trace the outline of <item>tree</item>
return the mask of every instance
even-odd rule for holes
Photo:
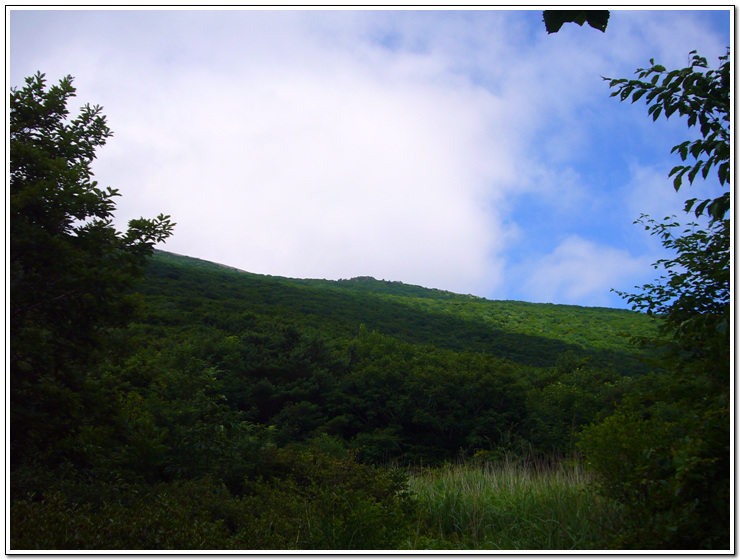
[[[710,223],[703,229],[697,224],[692,224],[678,237],[673,232],[681,226],[678,222],[666,219],[660,224],[644,216],[637,220],[653,235],[658,235],[666,248],[676,251],[677,258],[660,260],[653,265],[668,272],[655,284],[644,285],[640,294],[621,294],[637,309],[663,318],[660,331],[683,351],[682,358],[714,358],[723,373],[727,373],[729,361],[730,249],[730,225],[727,216],[730,206],[730,74],[728,49],[717,70],[707,70],[707,60],[692,51],[690,67],[669,72],[651,59],[651,69],[637,69],[638,80],[610,79],[610,86],[617,89],[611,94],[623,100],[631,97],[633,103],[644,96],[654,121],[663,113],[667,119],[676,113],[686,117],[690,128],[698,124],[702,137],[683,142],[672,149],[685,162],[690,156],[696,161],[674,167],[668,175],[674,177],[674,188],[678,191],[683,185],[684,176],[692,184],[699,173],[705,180],[715,168],[719,182],[726,190],[718,197],[701,201],[693,198],[686,201],[685,211],[694,213],[696,217],[706,216]],[[652,75],[649,82],[642,80]]]
[[[721,185],[729,189],[730,171],[730,68],[728,47],[726,55],[719,57],[720,65],[718,69],[701,71],[708,68],[707,60],[692,50],[690,67],[670,71],[650,59],[651,68],[637,70],[638,80],[604,78],[615,91],[610,95],[624,101],[632,94],[632,104],[643,97],[649,106],[648,112],[655,122],[663,113],[667,119],[675,113],[687,117],[689,129],[699,123],[701,138],[687,141],[673,147],[671,153],[678,153],[684,162],[690,156],[697,161],[692,165],[677,165],[668,175],[674,177],[674,188],[678,191],[683,183],[684,174],[692,184],[699,172],[705,180],[714,167]],[[730,207],[729,190],[718,198],[697,203],[697,199],[687,200],[685,209],[688,213],[693,209],[697,217],[706,212],[713,222],[724,219]],[[650,81],[642,80],[651,76]]]
[[[168,216],[131,220],[125,233],[117,232],[111,222],[118,190],[98,187],[90,168],[96,152],[112,135],[100,106],[85,105],[71,121],[66,103],[76,94],[70,75],[48,89],[43,73],[26,78],[23,89],[12,88],[10,98],[10,270],[11,458],[15,461],[35,455],[48,444],[69,434],[93,408],[88,370],[109,329],[125,320],[131,302],[125,297],[141,274],[154,245],[170,236],[174,225]]]
[[[640,341],[658,346],[662,351],[662,365],[667,373],[647,378],[610,418],[583,431],[581,446],[591,466],[602,476],[604,492],[626,505],[629,529],[614,545],[640,548],[711,549],[728,547],[730,518],[730,411],[730,223],[729,218],[730,91],[729,48],[717,70],[708,70],[706,60],[692,51],[690,67],[669,72],[652,60],[650,69],[637,69],[638,80],[608,79],[620,100],[644,98],[654,121],[663,113],[669,119],[674,113],[686,117],[690,128],[698,124],[701,137],[678,144],[673,149],[685,163],[690,155],[695,161],[676,166],[669,172],[678,191],[687,177],[690,185],[700,173],[705,180],[714,169],[725,192],[712,200],[687,199],[684,210],[706,220],[704,226],[694,223],[685,226],[667,217],[661,224],[643,215],[637,222],[661,238],[664,247],[676,253],[674,258],[658,260],[653,267],[667,271],[656,283],[644,285],[636,295],[617,292],[633,304],[633,309],[653,315],[659,320],[658,338]]]
[[[610,11],[606,10],[543,10],[543,19],[548,33],[555,33],[559,31],[564,23],[572,22],[581,26],[587,22],[591,27],[599,30],[605,32],[607,27],[610,15]]]

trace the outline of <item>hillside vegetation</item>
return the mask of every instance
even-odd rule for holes
[[[197,259],[155,250],[132,300],[133,319],[125,326],[109,331],[105,352],[91,368],[87,385],[76,395],[78,425],[66,436],[21,454],[13,479],[13,548],[181,548],[352,549],[496,547],[534,547],[550,538],[556,547],[596,546],[605,526],[602,513],[584,520],[576,511],[542,533],[522,524],[520,531],[546,540],[499,541],[493,520],[486,530],[435,522],[444,514],[422,489],[425,478],[416,476],[416,491],[407,485],[407,473],[463,460],[476,469],[507,461],[517,473],[531,464],[551,464],[576,453],[576,436],[581,427],[605,418],[649,369],[626,335],[649,335],[654,327],[648,316],[623,310],[488,300],[365,277],[341,281],[303,280],[256,275]],[[549,495],[542,495],[542,515],[551,516],[554,495],[580,495],[586,490],[581,476],[567,488],[559,478]],[[617,513],[591,493],[576,507]],[[529,506],[539,512],[539,498]],[[520,488],[523,501],[531,490]],[[90,521],[105,518],[103,527]]]
[[[226,405],[247,415],[251,421],[270,426],[281,445],[320,436],[334,437],[357,451],[363,460],[384,463],[390,460],[435,462],[480,453],[530,452],[567,454],[573,451],[573,434],[579,427],[610,411],[618,396],[647,368],[626,335],[649,335],[653,326],[648,316],[622,310],[487,300],[367,277],[342,281],[299,280],[251,274],[195,259],[158,251],[152,260],[141,288],[140,314],[131,329],[140,336],[140,351],[155,352],[159,361],[163,355],[187,353],[180,358],[203,370],[208,369],[222,385]]]
[[[345,338],[357,336],[359,326],[413,344],[431,344],[448,350],[482,352],[523,364],[544,367],[553,366],[560,357],[568,353],[589,359],[595,365],[616,368],[627,376],[646,371],[639,351],[628,339],[654,334],[654,324],[647,316],[627,310],[507,301],[492,301],[477,297],[366,277],[338,281],[294,279],[252,274],[198,259],[157,251],[150,265],[141,293],[185,312],[205,312],[209,307],[214,313],[230,314],[247,311],[262,317],[277,317],[314,328],[329,336]]]

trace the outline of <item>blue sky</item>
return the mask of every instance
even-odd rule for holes
[[[645,212],[658,219],[681,212],[684,199],[720,192],[716,179],[675,194],[667,172],[680,161],[669,150],[693,134],[678,117],[653,123],[644,104],[618,103],[601,77],[631,77],[652,58],[669,68],[686,67],[691,50],[698,50],[713,66],[731,43],[730,9],[613,10],[606,33],[571,24],[548,36],[539,10],[176,10],[9,10],[8,86],[22,86],[24,77],[41,70],[52,83],[70,73],[79,92],[71,108],[87,103],[103,105],[114,136],[100,151],[93,170],[100,185],[119,188],[117,224],[122,230],[130,218],[168,213],[177,223],[174,236],[161,248],[268,275],[335,279],[366,275],[490,298],[596,306],[627,307],[610,289],[626,291],[656,278],[651,264],[664,255],[658,241],[632,222]]]

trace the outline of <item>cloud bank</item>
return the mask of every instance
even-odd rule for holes
[[[118,217],[120,228],[131,218],[168,212],[179,225],[166,249],[266,274],[300,277],[336,278],[366,275],[494,298],[600,305],[616,303],[607,295],[615,280],[633,285],[657,254],[655,246],[626,232],[640,207],[662,210],[674,203],[656,187],[643,197],[641,186],[659,182],[645,170],[660,169],[682,130],[680,123],[655,130],[643,108],[622,106],[610,99],[601,75],[627,76],[654,55],[681,66],[688,37],[709,57],[722,54],[723,36],[710,19],[679,12],[615,12],[606,35],[575,27],[549,37],[543,30],[539,12],[473,11],[83,11],[10,13],[10,75],[13,86],[40,68],[53,81],[65,74],[75,75],[79,101],[103,104],[115,135],[100,153],[94,169],[100,183],[121,189]]]

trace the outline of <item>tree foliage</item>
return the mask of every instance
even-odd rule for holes
[[[655,269],[663,268],[667,274],[654,283],[644,285],[641,293],[624,295],[633,308],[661,318],[658,332],[680,351],[680,360],[685,361],[702,360],[706,367],[706,373],[725,381],[729,365],[730,303],[730,220],[721,220],[702,230],[696,223],[684,227],[675,221],[659,223],[643,215],[640,221],[651,234],[659,236],[664,247],[676,252],[677,257],[669,259],[661,259],[654,264]],[[678,236],[673,232],[685,228]]]
[[[581,26],[586,22],[593,28],[605,32],[607,27],[610,15],[610,10],[543,10],[543,19],[548,33],[555,33],[559,31],[564,24],[570,22],[575,23]]]
[[[705,180],[714,169],[720,184],[727,189],[720,196],[700,202],[693,198],[686,201],[685,211],[694,213],[697,218],[705,214],[710,222],[704,229],[694,223],[679,236],[673,233],[681,226],[675,221],[656,222],[644,216],[639,220],[651,234],[659,236],[665,248],[676,252],[676,258],[659,260],[653,267],[667,271],[656,283],[643,286],[640,294],[622,294],[636,309],[663,317],[660,333],[684,350],[693,349],[691,355],[721,357],[718,364],[722,369],[729,363],[730,245],[730,223],[727,217],[730,207],[730,74],[728,53],[720,58],[718,70],[707,70],[707,60],[692,50],[690,67],[669,71],[652,60],[650,69],[637,69],[638,80],[609,79],[610,87],[617,89],[610,95],[617,96],[623,101],[631,97],[633,103],[644,96],[653,120],[663,114],[668,118],[675,114],[686,117],[689,128],[698,124],[702,138],[686,141],[673,147],[672,153],[678,153],[684,162],[690,155],[696,163],[674,167],[668,175],[674,177],[674,189],[680,190],[685,175],[691,184],[699,173]]]
[[[634,307],[655,317],[659,323],[657,337],[637,338],[638,342],[662,346],[664,374],[647,376],[624,400],[613,415],[583,431],[580,444],[590,466],[601,476],[603,492],[625,505],[627,516],[625,531],[611,543],[616,547],[672,549],[727,549],[730,539],[730,294],[730,189],[729,48],[726,56],[720,57],[719,70],[707,70],[707,61],[692,51],[690,67],[670,72],[652,60],[650,69],[638,69],[638,80],[609,80],[614,96],[634,102],[644,97],[654,122],[662,113],[668,118],[675,114],[686,117],[690,128],[698,124],[701,138],[683,142],[672,149],[685,161],[691,156],[696,163],[676,166],[670,171],[676,191],[683,186],[684,175],[691,185],[699,173],[705,180],[714,169],[721,185],[728,189],[721,196],[699,202],[695,198],[686,201],[685,212],[708,218],[705,227],[695,223],[683,226],[667,217],[661,224],[643,215],[638,221],[677,256],[657,261],[653,267],[665,270],[665,275],[636,294],[621,293]]]
[[[609,412],[616,397],[639,372],[629,370],[628,343],[615,335],[626,330],[649,332],[650,320],[630,311],[488,301],[392,284],[293,280],[243,273],[210,263],[157,251],[149,262],[131,324],[114,332],[120,352],[112,345],[92,370],[99,391],[114,403],[110,417],[91,420],[65,446],[75,469],[14,471],[11,542],[17,547],[238,548],[402,547],[420,527],[404,482],[404,472],[387,465],[432,465],[469,457],[494,462],[511,453],[525,457],[569,453],[575,430]],[[508,338],[497,347],[487,341]],[[68,534],[54,529],[70,526]]]
[[[616,88],[611,95],[623,101],[631,97],[632,104],[643,97],[655,122],[662,113],[668,119],[674,114],[686,117],[690,129],[698,124],[701,138],[685,141],[673,147],[671,153],[678,153],[684,163],[690,157],[695,161],[691,164],[675,166],[668,175],[674,178],[674,187],[678,192],[686,175],[691,185],[699,174],[705,180],[714,167],[721,185],[729,189],[730,173],[730,64],[728,47],[727,54],[719,58],[720,64],[717,69],[708,69],[708,61],[693,50],[690,54],[690,65],[686,68],[668,71],[652,59],[650,68],[637,70],[638,79],[608,79],[609,87]],[[729,191],[717,198],[700,201],[694,198],[687,201],[684,209],[688,212],[693,209],[697,217],[705,213],[715,222],[724,219],[730,207]]]
[[[76,93],[69,76],[49,88],[42,73],[27,78],[24,89],[10,89],[10,260],[11,390],[12,458],[31,453],[29,435],[34,442],[61,437],[83,418],[91,388],[86,371],[108,328],[124,320],[129,304],[124,295],[132,288],[155,244],[168,238],[174,225],[164,214],[153,220],[133,219],[125,233],[116,232],[111,222],[118,190],[98,187],[91,169],[96,150],[112,136],[100,106],[84,105],[77,117],[70,119],[67,103]]]

